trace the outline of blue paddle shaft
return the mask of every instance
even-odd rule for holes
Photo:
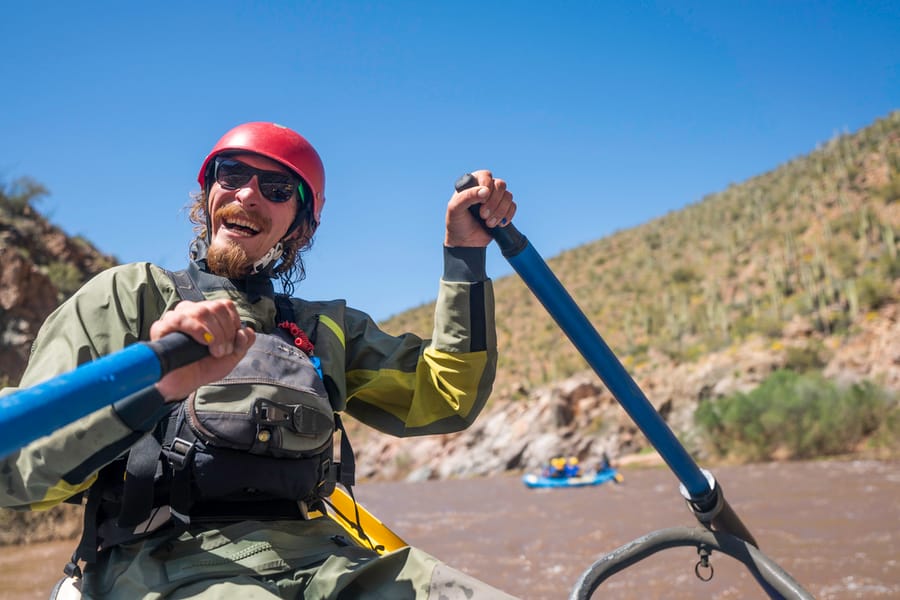
[[[511,224],[501,227],[488,228],[480,217],[478,205],[472,205],[470,211],[500,245],[504,255],[536,297],[540,301],[665,461],[680,481],[685,491],[691,509],[700,520],[711,524],[718,530],[730,532],[756,545],[756,541],[727,502],[721,489],[710,473],[708,478],[691,457],[562,285],[527,239]],[[478,184],[470,173],[456,181],[457,192]]]
[[[711,491],[708,481],[699,468],[596,330],[530,243],[524,250],[508,261],[554,319],[625,410],[664,459],[693,498],[701,498]]]
[[[208,354],[208,349],[182,333],[173,333],[153,342],[133,344],[122,350],[88,363],[40,384],[0,397],[0,457],[4,457],[33,441],[93,412],[152,385],[169,371],[199,359]]]
[[[694,499],[703,499],[713,492],[705,476],[589,321],[531,244],[512,224],[488,229],[479,215],[479,205],[471,205],[470,211],[495,239],[511,265],[569,338],[666,462]],[[478,185],[477,180],[469,173],[457,180],[455,187],[458,192]]]

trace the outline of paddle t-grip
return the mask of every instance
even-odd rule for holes
[[[469,211],[476,219],[490,234],[497,243],[504,257],[511,258],[523,251],[528,245],[528,240],[512,223],[502,226],[488,227],[484,220],[479,216],[480,204],[469,205]],[[459,192],[477,186],[478,182],[472,174],[468,173],[456,180],[454,188]]]

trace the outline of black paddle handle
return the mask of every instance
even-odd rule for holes
[[[160,364],[160,378],[171,371],[199,360],[209,355],[209,348],[190,337],[186,334],[181,332],[173,332],[157,340],[146,343],[158,357]]]
[[[490,234],[497,243],[504,257],[511,258],[522,252],[528,245],[528,240],[512,223],[502,226],[488,227],[479,214],[479,204],[474,204],[469,207],[469,211],[476,219]],[[468,173],[458,179],[455,183],[455,190],[459,192],[479,185],[476,179],[472,174]]]

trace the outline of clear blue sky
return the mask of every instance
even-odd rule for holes
[[[121,261],[149,260],[175,270],[184,264],[192,231],[183,210],[205,154],[224,131],[243,121],[271,119],[306,135],[324,156],[327,205],[298,295],[315,299],[342,298],[380,319],[434,299],[440,270],[444,209],[456,177],[484,166],[507,179],[520,208],[515,222],[545,258],[664,214],[807,153],[840,132],[856,130],[900,107],[900,2],[870,2],[564,2],[384,2],[306,1],[126,2],[8,2],[0,18],[0,176],[6,181],[29,175],[46,185],[53,194],[38,207],[70,234],[81,234]],[[512,273],[496,247],[489,250],[489,272],[495,278]]]

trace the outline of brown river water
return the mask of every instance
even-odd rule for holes
[[[625,470],[623,484],[607,483],[597,487],[561,490],[528,490],[517,477],[507,476],[479,479],[407,483],[370,482],[356,486],[357,498],[407,541],[455,567],[523,599],[566,599],[580,576],[597,558],[653,530],[696,524],[680,497],[677,479],[664,467]],[[815,597],[823,599],[900,598],[900,463],[863,460],[779,463],[711,468],[728,500],[765,552]],[[710,582],[699,581],[693,572],[698,553],[692,548],[676,548],[657,553],[607,580],[596,592],[594,598],[767,598],[744,566],[724,554],[712,554],[713,577]],[[74,545],[71,541],[0,548],[0,600],[45,599]]]

